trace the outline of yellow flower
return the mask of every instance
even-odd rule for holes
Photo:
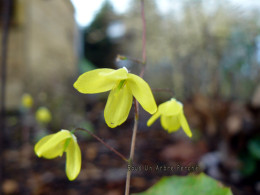
[[[78,175],[80,171],[81,167],[81,152],[79,147],[77,143],[76,137],[70,131],[66,130],[62,130],[57,133],[46,136],[39,140],[34,149],[37,156],[39,157],[43,157],[48,159],[52,159],[59,156],[62,156],[65,151],[66,153],[66,174],[69,180],[71,181],[75,179]]]
[[[105,108],[104,113],[104,117],[106,122],[109,127],[113,128],[117,126],[122,124],[127,118],[132,105],[133,95],[145,110],[151,114],[156,113],[157,107],[153,95],[149,86],[142,78],[136,75],[129,73],[126,68],[121,68],[116,70],[104,68],[102,69],[98,69],[87,72],[81,75],[74,84],[74,86],[79,92],[87,94],[91,94],[103,92],[111,90]]]
[[[33,104],[33,99],[31,95],[26,93],[24,95],[23,93],[22,100],[22,106],[25,108],[31,108]]]
[[[179,101],[175,101],[177,100],[173,98],[172,99],[166,102],[159,105],[158,108],[157,112],[148,120],[147,125],[147,126],[151,126],[155,121],[156,120],[161,116],[161,123],[162,127],[170,133],[176,131],[181,127],[182,127],[187,136],[191,137],[192,135],[192,133],[190,129],[186,119],[183,112],[183,105]]]
[[[36,120],[41,123],[49,123],[51,121],[52,117],[50,111],[45,107],[40,107],[36,112]]]

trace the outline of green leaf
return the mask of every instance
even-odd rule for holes
[[[257,138],[250,140],[248,147],[251,154],[253,156],[257,159],[260,159],[260,137],[257,137]]]
[[[230,188],[224,186],[218,181],[208,176],[203,173],[202,173],[198,175],[180,176],[163,177],[160,181],[146,191],[145,192],[134,194],[137,195],[187,195],[185,194],[192,195],[226,195],[232,195]]]
[[[255,159],[250,155],[246,155],[241,159],[242,163],[241,172],[244,176],[248,176],[252,175],[255,171],[257,167],[257,164]]]

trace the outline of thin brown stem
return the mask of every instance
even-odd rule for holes
[[[135,116],[133,132],[132,136],[131,145],[129,161],[128,165],[128,169],[127,173],[126,182],[125,195],[129,195],[130,187],[131,171],[131,167],[133,162],[135,150],[136,137],[138,125],[139,111],[139,105],[136,99],[134,100],[135,110]]]
[[[138,64],[143,65],[143,62],[140,60],[130,57],[118,54],[116,60],[129,60],[133,62]]]
[[[74,130],[78,130],[86,132],[96,139],[100,142],[106,147],[117,155],[122,159],[127,162],[129,162],[129,160],[123,155],[115,149],[106,143],[100,138],[96,135],[90,131],[86,129],[82,128],[77,128]]]
[[[130,189],[131,171],[131,167],[133,162],[135,151],[136,136],[138,127],[139,113],[139,105],[136,99],[134,100],[135,110],[135,117],[133,131],[131,145],[129,162],[128,167],[127,175],[126,180],[125,195],[129,195]],[[142,68],[140,73],[140,77],[143,77],[146,66],[146,23],[144,9],[144,0],[141,0],[141,7],[142,25],[143,29],[142,40]]]

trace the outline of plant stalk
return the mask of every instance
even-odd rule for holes
[[[131,144],[130,154],[129,161],[127,169],[126,184],[125,191],[125,195],[129,195],[130,189],[131,171],[131,167],[133,163],[135,151],[136,136],[138,127],[139,113],[139,105],[136,99],[134,99],[135,111],[135,117],[133,131],[132,137]],[[142,69],[140,73],[140,76],[142,79],[145,71],[146,63],[146,23],[144,9],[144,0],[141,0],[141,10],[143,34],[142,35]]]
[[[106,147],[117,155],[122,159],[127,162],[129,162],[129,160],[123,155],[115,149],[106,143],[99,137],[90,131],[86,129],[82,128],[77,128],[74,130],[78,130],[86,132],[96,139],[100,142]]]

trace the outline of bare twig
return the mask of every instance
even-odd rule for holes
[[[123,155],[115,149],[106,143],[100,138],[96,135],[90,131],[86,129],[82,128],[77,128],[74,130],[78,130],[86,132],[92,136],[100,142],[106,147],[117,155],[122,159],[127,162],[130,161],[125,157],[123,156],[125,155]]]
[[[132,136],[131,145],[129,161],[127,174],[126,181],[125,195],[129,195],[130,187],[131,171],[131,167],[133,162],[135,150],[136,137],[138,125],[139,112],[139,108],[137,100],[135,98],[134,102],[135,108],[135,116],[133,132]]]
[[[135,111],[135,117],[133,131],[131,143],[131,147],[130,152],[129,162],[128,166],[131,166],[133,162],[135,151],[136,136],[138,127],[139,113],[139,105],[136,99],[134,99]],[[143,77],[146,65],[146,24],[144,10],[144,0],[141,0],[141,11],[143,28],[142,45],[142,69],[140,73],[140,77]],[[131,168],[132,167],[128,168],[126,180],[125,195],[129,195],[130,189],[131,170]]]
[[[116,61],[117,60],[129,60],[133,62],[138,64],[143,65],[143,62],[140,60],[130,57],[121,55],[117,55]]]

